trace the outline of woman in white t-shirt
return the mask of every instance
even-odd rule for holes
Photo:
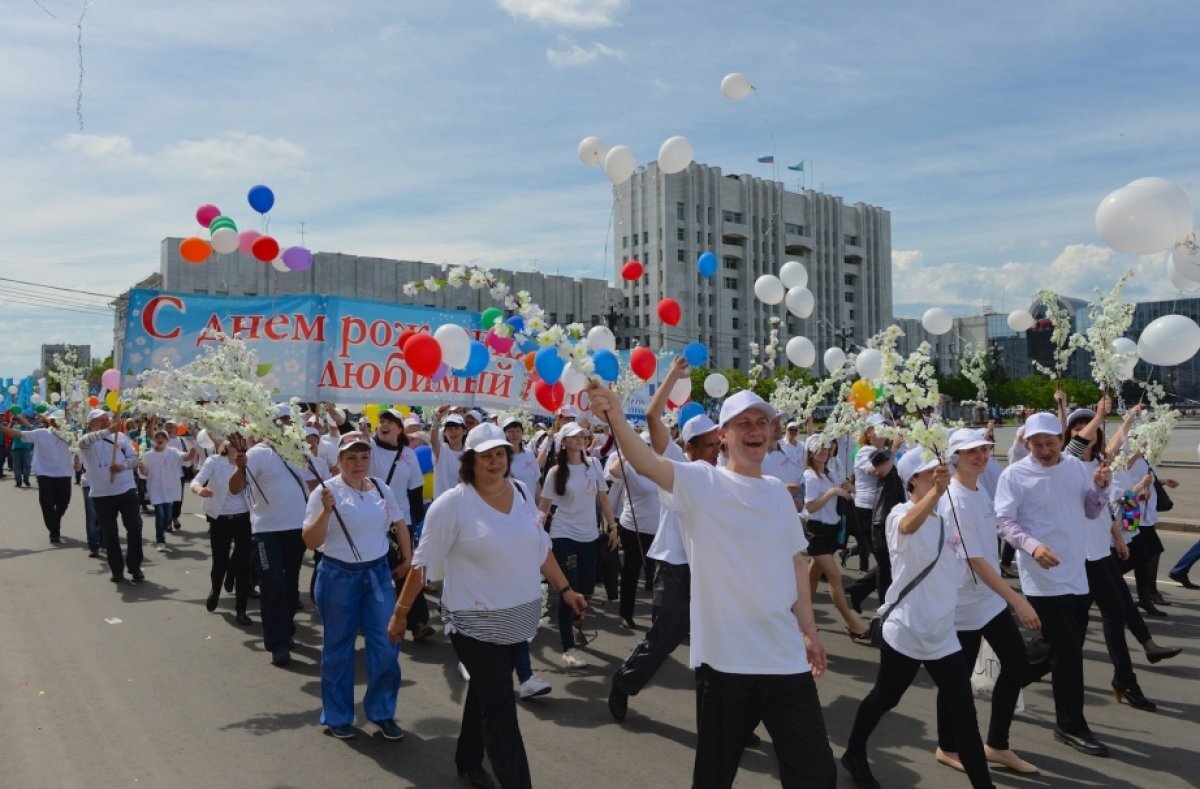
[[[860,785],[878,786],[868,766],[866,742],[884,714],[897,705],[923,663],[938,689],[939,705],[951,713],[961,763],[973,787],[992,787],[976,719],[970,680],[971,667],[966,663],[955,629],[955,611],[962,576],[966,571],[957,553],[959,541],[956,529],[935,513],[938,503],[950,481],[949,471],[932,459],[926,460],[925,450],[913,449],[904,454],[896,467],[910,494],[910,500],[891,509],[886,528],[894,578],[880,612],[884,618],[880,662],[875,684],[858,708],[842,763]]]
[[[212,560],[210,575],[212,589],[205,604],[209,612],[216,610],[222,586],[233,586],[236,604],[236,622],[247,625],[254,623],[246,612],[249,592],[253,584],[251,574],[251,545],[250,504],[245,490],[236,494],[229,492],[229,480],[236,470],[237,444],[228,440],[223,443],[220,453],[206,458],[197,475],[191,482],[191,489],[200,499],[208,523]]]
[[[172,523],[174,503],[181,499],[180,482],[183,463],[194,457],[194,451],[187,452],[168,445],[170,437],[167,431],[161,429],[154,432],[152,449],[144,453],[139,461],[139,473],[146,479],[148,498],[155,512],[156,551],[165,552],[165,533]]]
[[[456,485],[459,477],[459,467],[466,431],[464,418],[459,414],[447,414],[450,406],[443,405],[438,408],[431,426],[430,443],[434,458],[434,499]]]
[[[483,767],[485,751],[501,786],[526,787],[531,785],[528,762],[519,729],[512,683],[517,651],[536,633],[541,610],[541,576],[545,577],[571,608],[573,615],[582,616],[587,604],[584,596],[572,590],[554,558],[530,490],[510,478],[511,447],[500,428],[484,422],[468,434],[460,468],[460,483],[437,499],[426,514],[424,530],[409,573],[389,625],[389,633],[396,642],[403,637],[408,609],[428,578],[444,577],[442,603],[451,642],[469,678],[455,758],[457,770],[474,786],[494,785]]]
[[[884,416],[875,413],[869,419],[868,425],[861,435],[853,466],[854,488],[854,516],[848,528],[856,538],[855,554],[859,557],[859,571],[867,571],[872,550],[871,527],[875,503],[881,481],[891,470],[893,461],[889,459],[873,464],[872,459],[879,450],[889,449],[887,440],[876,433],[875,427],[885,424]],[[890,447],[893,455],[898,448],[900,439],[896,438],[895,446]]]
[[[394,720],[401,675],[398,661],[399,647],[389,639],[389,618],[394,610],[395,594],[388,562],[389,531],[397,541],[401,562],[398,569],[407,572],[413,557],[408,531],[393,493],[384,483],[369,476],[372,448],[368,441],[354,437],[339,448],[338,463],[341,473],[313,491],[308,498],[302,533],[305,545],[324,554],[317,570],[315,596],[324,627],[321,666],[322,722],[336,738],[354,737],[354,679],[355,643],[360,627],[364,632],[368,682],[363,704],[367,718],[377,726],[385,739],[398,740],[405,736]]]
[[[525,484],[526,489],[530,491],[534,496],[535,501],[540,498],[541,490],[540,480],[541,470],[538,464],[537,455],[527,447],[524,437],[524,425],[518,417],[510,416],[503,420],[501,427],[512,449],[511,473],[513,478]]]
[[[659,526],[660,503],[658,486],[622,462],[622,458],[614,453],[607,466],[608,476],[623,483],[624,491],[618,524],[619,539],[623,555],[620,568],[619,613],[622,627],[631,630],[636,629],[633,617],[639,581],[644,573],[652,586],[655,562],[647,556]],[[646,443],[650,443],[650,434],[644,431],[640,436]]]
[[[542,512],[548,513],[551,505],[556,505],[549,531],[554,553],[560,568],[571,586],[586,597],[592,594],[596,577],[597,510],[598,506],[611,551],[616,549],[617,535],[613,527],[614,519],[604,482],[604,473],[599,461],[584,454],[584,448],[590,440],[590,433],[576,423],[568,423],[557,433],[560,444],[556,463],[547,474],[539,506]],[[568,668],[586,667],[586,660],[575,650],[574,613],[570,605],[560,597],[557,616],[564,662]]]
[[[837,484],[826,467],[831,452],[822,435],[809,436],[805,443],[806,455],[803,483],[804,506],[809,516],[804,526],[810,555],[809,576],[811,592],[814,597],[820,578],[823,574],[828,582],[831,599],[842,618],[846,629],[852,640],[869,641],[868,628],[857,617],[847,601],[838,564],[834,557],[837,547],[840,524],[837,508],[837,499],[852,500],[852,485],[847,481]]]

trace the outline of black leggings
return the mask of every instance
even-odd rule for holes
[[[213,591],[220,589],[228,573],[233,575],[237,611],[245,613],[249,591],[252,585],[251,576],[252,551],[251,544],[251,527],[249,513],[208,518],[212,557],[212,566],[210,577]],[[230,550],[232,544],[232,556]]]
[[[622,619],[633,618],[637,592],[643,569],[643,564],[649,567],[649,571],[652,576],[655,561],[645,557],[645,552],[649,550],[655,535],[638,532],[621,526],[618,531],[623,555],[621,568],[619,613]]]
[[[944,706],[950,716],[948,723],[956,732],[959,758],[974,787],[992,787],[978,727],[970,683],[970,669],[961,650],[936,660],[918,660],[904,655],[883,641],[879,669],[874,686],[859,706],[847,746],[847,753],[866,759],[867,740],[886,712],[895,707],[911,684],[922,663],[937,686],[939,709]]]
[[[957,636],[962,649],[965,666],[974,667],[982,640],[986,640],[996,655],[1001,668],[992,693],[991,714],[986,744],[997,750],[1009,750],[1009,732],[1019,694],[1028,674],[1029,664],[1024,642],[1012,614],[1006,608],[979,630],[969,631],[958,631]],[[958,752],[953,710],[946,709],[947,697],[939,692],[937,700],[938,712],[938,742],[943,751]]]
[[[1151,636],[1143,618],[1134,603],[1115,556],[1111,554],[1105,558],[1085,563],[1091,599],[1100,610],[1106,646],[1114,669],[1113,681],[1126,687],[1137,682],[1124,632],[1127,626],[1140,645],[1150,640]]]

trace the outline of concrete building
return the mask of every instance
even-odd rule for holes
[[[42,344],[40,356],[41,364],[39,369],[43,372],[52,368],[55,356],[65,355],[70,352],[74,352],[77,358],[75,365],[85,371],[89,369],[92,363],[89,345],[55,344]]]
[[[712,366],[746,370],[750,365],[749,342],[767,343],[773,317],[781,318],[781,346],[790,336],[806,335],[820,351],[833,345],[852,347],[887,326],[892,320],[891,239],[889,211],[861,203],[846,205],[839,197],[808,190],[800,193],[787,191],[782,183],[746,175],[724,175],[720,168],[694,163],[681,173],[662,174],[652,162],[615,189],[614,266],[618,274],[631,258],[644,263],[644,275],[635,282],[622,281],[624,315],[621,325],[628,339],[656,349],[680,347],[696,339],[709,347]],[[775,274],[788,259],[804,263],[816,306],[811,318],[798,320],[782,305],[768,306],[755,297],[752,286],[759,275]],[[667,326],[657,318],[656,306],[664,296],[678,300],[684,315],[678,326]],[[711,251],[718,257],[718,272],[710,279],[699,276],[696,263],[700,254]]]

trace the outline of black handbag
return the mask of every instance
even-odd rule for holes
[[[1156,511],[1160,513],[1169,511],[1174,507],[1174,503],[1168,494],[1165,487],[1156,474],[1153,474],[1153,483],[1157,499]]]
[[[913,589],[931,572],[938,561],[945,542],[945,521],[939,514],[939,538],[938,549],[932,562],[927,566],[900,591],[895,602],[880,616],[874,617],[868,624],[868,632],[871,645],[878,648],[883,645],[882,627],[888,616]]]

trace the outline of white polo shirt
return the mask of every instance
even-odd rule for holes
[[[309,493],[304,481],[308,475],[307,469],[287,463],[270,447],[265,444],[259,444],[246,451],[246,487],[252,503],[251,514],[252,532],[264,533],[302,529]]]
[[[35,476],[58,477],[73,477],[72,449],[66,439],[46,427],[21,432],[23,440],[32,443],[34,447],[32,458],[31,471]]]

